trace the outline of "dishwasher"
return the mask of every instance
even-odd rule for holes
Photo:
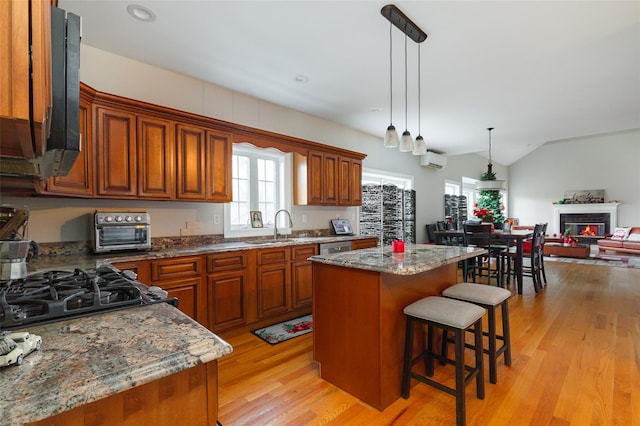
[[[342,252],[351,250],[351,241],[340,241],[342,242],[323,243],[319,244],[319,254],[322,255]]]

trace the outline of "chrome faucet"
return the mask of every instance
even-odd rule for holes
[[[279,213],[284,212],[287,214],[290,228],[293,228],[293,223],[291,217],[291,215],[289,211],[285,209],[280,209],[282,210],[278,210],[275,214],[274,223],[274,239],[277,239],[279,234],[278,229],[278,217]]]

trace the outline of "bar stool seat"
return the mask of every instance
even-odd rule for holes
[[[409,398],[411,378],[439,389],[456,397],[456,417],[458,425],[464,425],[466,416],[465,407],[465,388],[475,376],[476,382],[476,394],[479,399],[484,399],[484,382],[482,342],[482,318],[487,310],[474,304],[438,296],[431,296],[419,300],[405,307],[403,311],[406,317],[406,326],[402,388],[401,395],[405,399]],[[455,365],[455,387],[453,388],[431,379],[434,373],[434,361],[436,357],[441,358],[441,354],[435,354],[433,349],[434,335],[434,327],[442,329],[444,333],[452,332],[455,346],[455,356],[454,360],[446,359],[447,363]],[[412,359],[414,329],[415,323],[427,325],[427,348]],[[465,338],[465,331],[473,326],[474,331],[475,366],[467,366],[464,360]],[[425,359],[425,376],[413,371],[413,364]]]
[[[511,366],[511,355],[509,321],[508,304],[508,300],[511,296],[511,292],[507,289],[481,284],[462,282],[449,287],[442,292],[443,296],[454,299],[472,303],[488,310],[488,332],[483,332],[483,336],[488,336],[488,348],[483,351],[489,355],[489,370],[490,382],[494,384],[497,383],[497,359],[500,355],[504,355],[504,362],[506,366]],[[496,308],[501,306],[502,326],[502,335],[497,335],[496,318]],[[446,346],[449,340],[443,337],[443,355],[446,355]],[[498,340],[502,341],[502,345],[498,349],[497,344]]]

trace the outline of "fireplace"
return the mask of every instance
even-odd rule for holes
[[[571,228],[571,236],[577,236],[584,235],[590,237],[601,237],[613,231],[617,226],[617,210],[619,203],[593,203],[589,204],[558,204],[554,205],[554,219],[553,226],[549,233],[562,234],[567,227]]]
[[[562,231],[569,229],[570,235],[575,236],[602,237],[610,232],[610,213],[560,213],[560,230]]]

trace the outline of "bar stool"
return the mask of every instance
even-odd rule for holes
[[[508,300],[511,296],[511,292],[507,289],[482,284],[470,283],[465,282],[456,284],[444,290],[442,294],[446,297],[472,303],[488,310],[488,332],[483,332],[483,336],[488,336],[488,348],[483,351],[489,355],[489,370],[490,382],[494,384],[497,383],[497,358],[504,353],[504,362],[506,366],[511,366],[511,358],[510,335],[508,305]],[[501,306],[502,326],[502,334],[498,335],[496,329],[496,308]],[[446,334],[443,338],[443,347],[442,354],[446,356],[446,348],[448,341]],[[498,349],[497,345],[497,340],[501,340],[502,344]]]
[[[479,399],[484,399],[484,389],[482,341],[482,318],[486,311],[477,305],[439,296],[431,296],[419,300],[405,307],[403,311],[406,316],[406,328],[402,385],[402,398],[407,399],[410,393],[410,383],[412,378],[455,396],[456,400],[456,413],[457,425],[464,425],[466,416],[465,403],[465,388],[475,376],[476,380],[476,394]],[[445,334],[449,331],[453,332],[455,347],[455,360],[445,359],[455,366],[455,388],[450,387],[429,378],[434,375],[434,357],[441,357],[433,352],[434,327],[442,329]],[[412,360],[414,329],[414,323],[427,324],[427,348]],[[472,326],[474,330],[475,366],[466,366],[464,360],[465,338],[465,331]],[[425,358],[426,376],[412,371],[412,365]]]

